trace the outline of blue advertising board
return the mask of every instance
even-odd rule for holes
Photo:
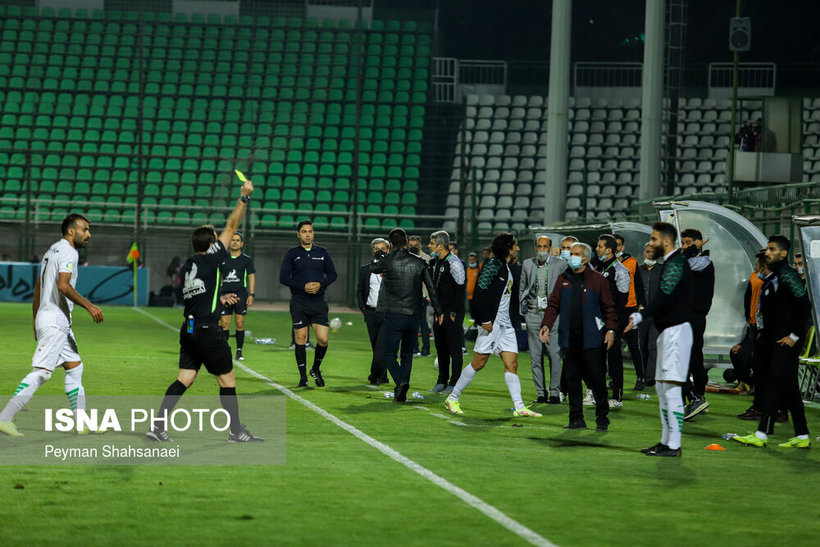
[[[81,266],[78,272],[77,291],[96,305],[133,305],[133,269],[129,266],[116,267],[108,266]],[[31,302],[35,285],[39,276],[40,264],[17,262],[0,262],[0,301],[11,302]],[[137,304],[143,306],[148,304],[148,288],[149,268],[137,269],[138,289]]]

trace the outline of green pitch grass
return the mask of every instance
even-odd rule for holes
[[[513,419],[499,359],[493,358],[461,398],[464,418],[445,416],[441,397],[426,393],[436,379],[432,357],[415,359],[412,389],[425,393],[425,399],[397,405],[366,385],[370,359],[364,323],[359,315],[340,316],[353,324],[332,335],[323,368],[327,387],[296,390],[297,374],[289,344],[289,317],[284,313],[250,311],[246,326],[257,336],[278,338],[277,346],[245,344],[245,365],[298,394],[494,507],[554,543],[561,545],[671,544],[714,545],[817,544],[820,538],[820,444],[809,450],[789,450],[776,447],[792,435],[791,424],[778,424],[767,449],[746,448],[721,439],[725,432],[750,433],[757,425],[734,418],[751,403],[747,397],[709,394],[710,412],[685,425],[682,459],[649,458],[637,452],[659,440],[658,399],[638,400],[627,390],[623,411],[611,413],[610,433],[566,431],[568,405],[533,407],[545,415],[539,419]],[[7,545],[215,544],[370,545],[521,545],[525,541],[464,502],[294,400],[287,399],[287,464],[282,466],[73,467],[53,466],[0,466],[0,543]],[[161,395],[177,373],[177,333],[128,308],[104,307],[105,323],[94,326],[84,311],[76,310],[74,328],[86,368],[84,380],[88,394]],[[0,368],[1,405],[28,371],[34,345],[29,305],[1,304],[0,313],[5,352]],[[237,370],[239,394],[278,394],[269,384]],[[522,354],[520,372],[525,401],[534,399],[527,354]],[[187,393],[206,396],[216,392],[216,382],[204,373]],[[180,309],[146,309],[174,326],[182,322]],[[62,395],[63,373],[58,370],[40,394]],[[820,417],[816,407],[806,410],[814,438],[820,431]],[[710,443],[725,445],[725,453],[703,450]],[[635,378],[627,370],[625,385],[630,388]],[[591,407],[586,409],[587,422],[594,425]],[[16,440],[0,435],[0,446]]]

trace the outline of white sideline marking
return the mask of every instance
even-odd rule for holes
[[[234,361],[235,365],[247,373],[261,380],[290,398],[298,402],[382,453],[420,475],[476,509],[505,528],[534,545],[543,546],[551,546],[555,545],[542,536],[506,515],[494,507],[405,456],[387,445],[375,439],[353,426],[345,422],[308,400],[251,369],[238,361]],[[136,307],[133,309],[162,325],[175,331],[178,329],[150,313]]]

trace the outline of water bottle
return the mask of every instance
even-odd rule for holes
[[[412,394],[412,397],[415,399],[422,399],[422,401],[425,397],[420,392],[416,391],[415,390]]]
[[[641,393],[636,396],[636,399],[643,400],[650,400],[651,398],[652,397],[648,394]]]
[[[738,434],[732,433],[729,433],[722,435],[722,439],[723,438],[727,440],[730,440],[735,437],[738,437]]]
[[[273,345],[277,342],[275,338],[256,338],[254,341],[255,344],[268,345]]]

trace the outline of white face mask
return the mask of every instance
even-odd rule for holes
[[[549,252],[547,251],[538,251],[537,254],[537,258],[539,262],[545,262],[549,257]]]
[[[798,274],[803,275],[804,273],[804,266],[800,266],[796,268],[798,269],[797,270]]]
[[[621,257],[623,255],[623,251],[616,253],[616,257]]]
[[[656,260],[649,259],[645,258],[644,261],[645,265],[646,265],[650,267],[654,266],[657,262]]]
[[[577,270],[582,266],[583,262],[583,258],[578,256],[573,255],[568,258],[568,266],[573,270]]]

